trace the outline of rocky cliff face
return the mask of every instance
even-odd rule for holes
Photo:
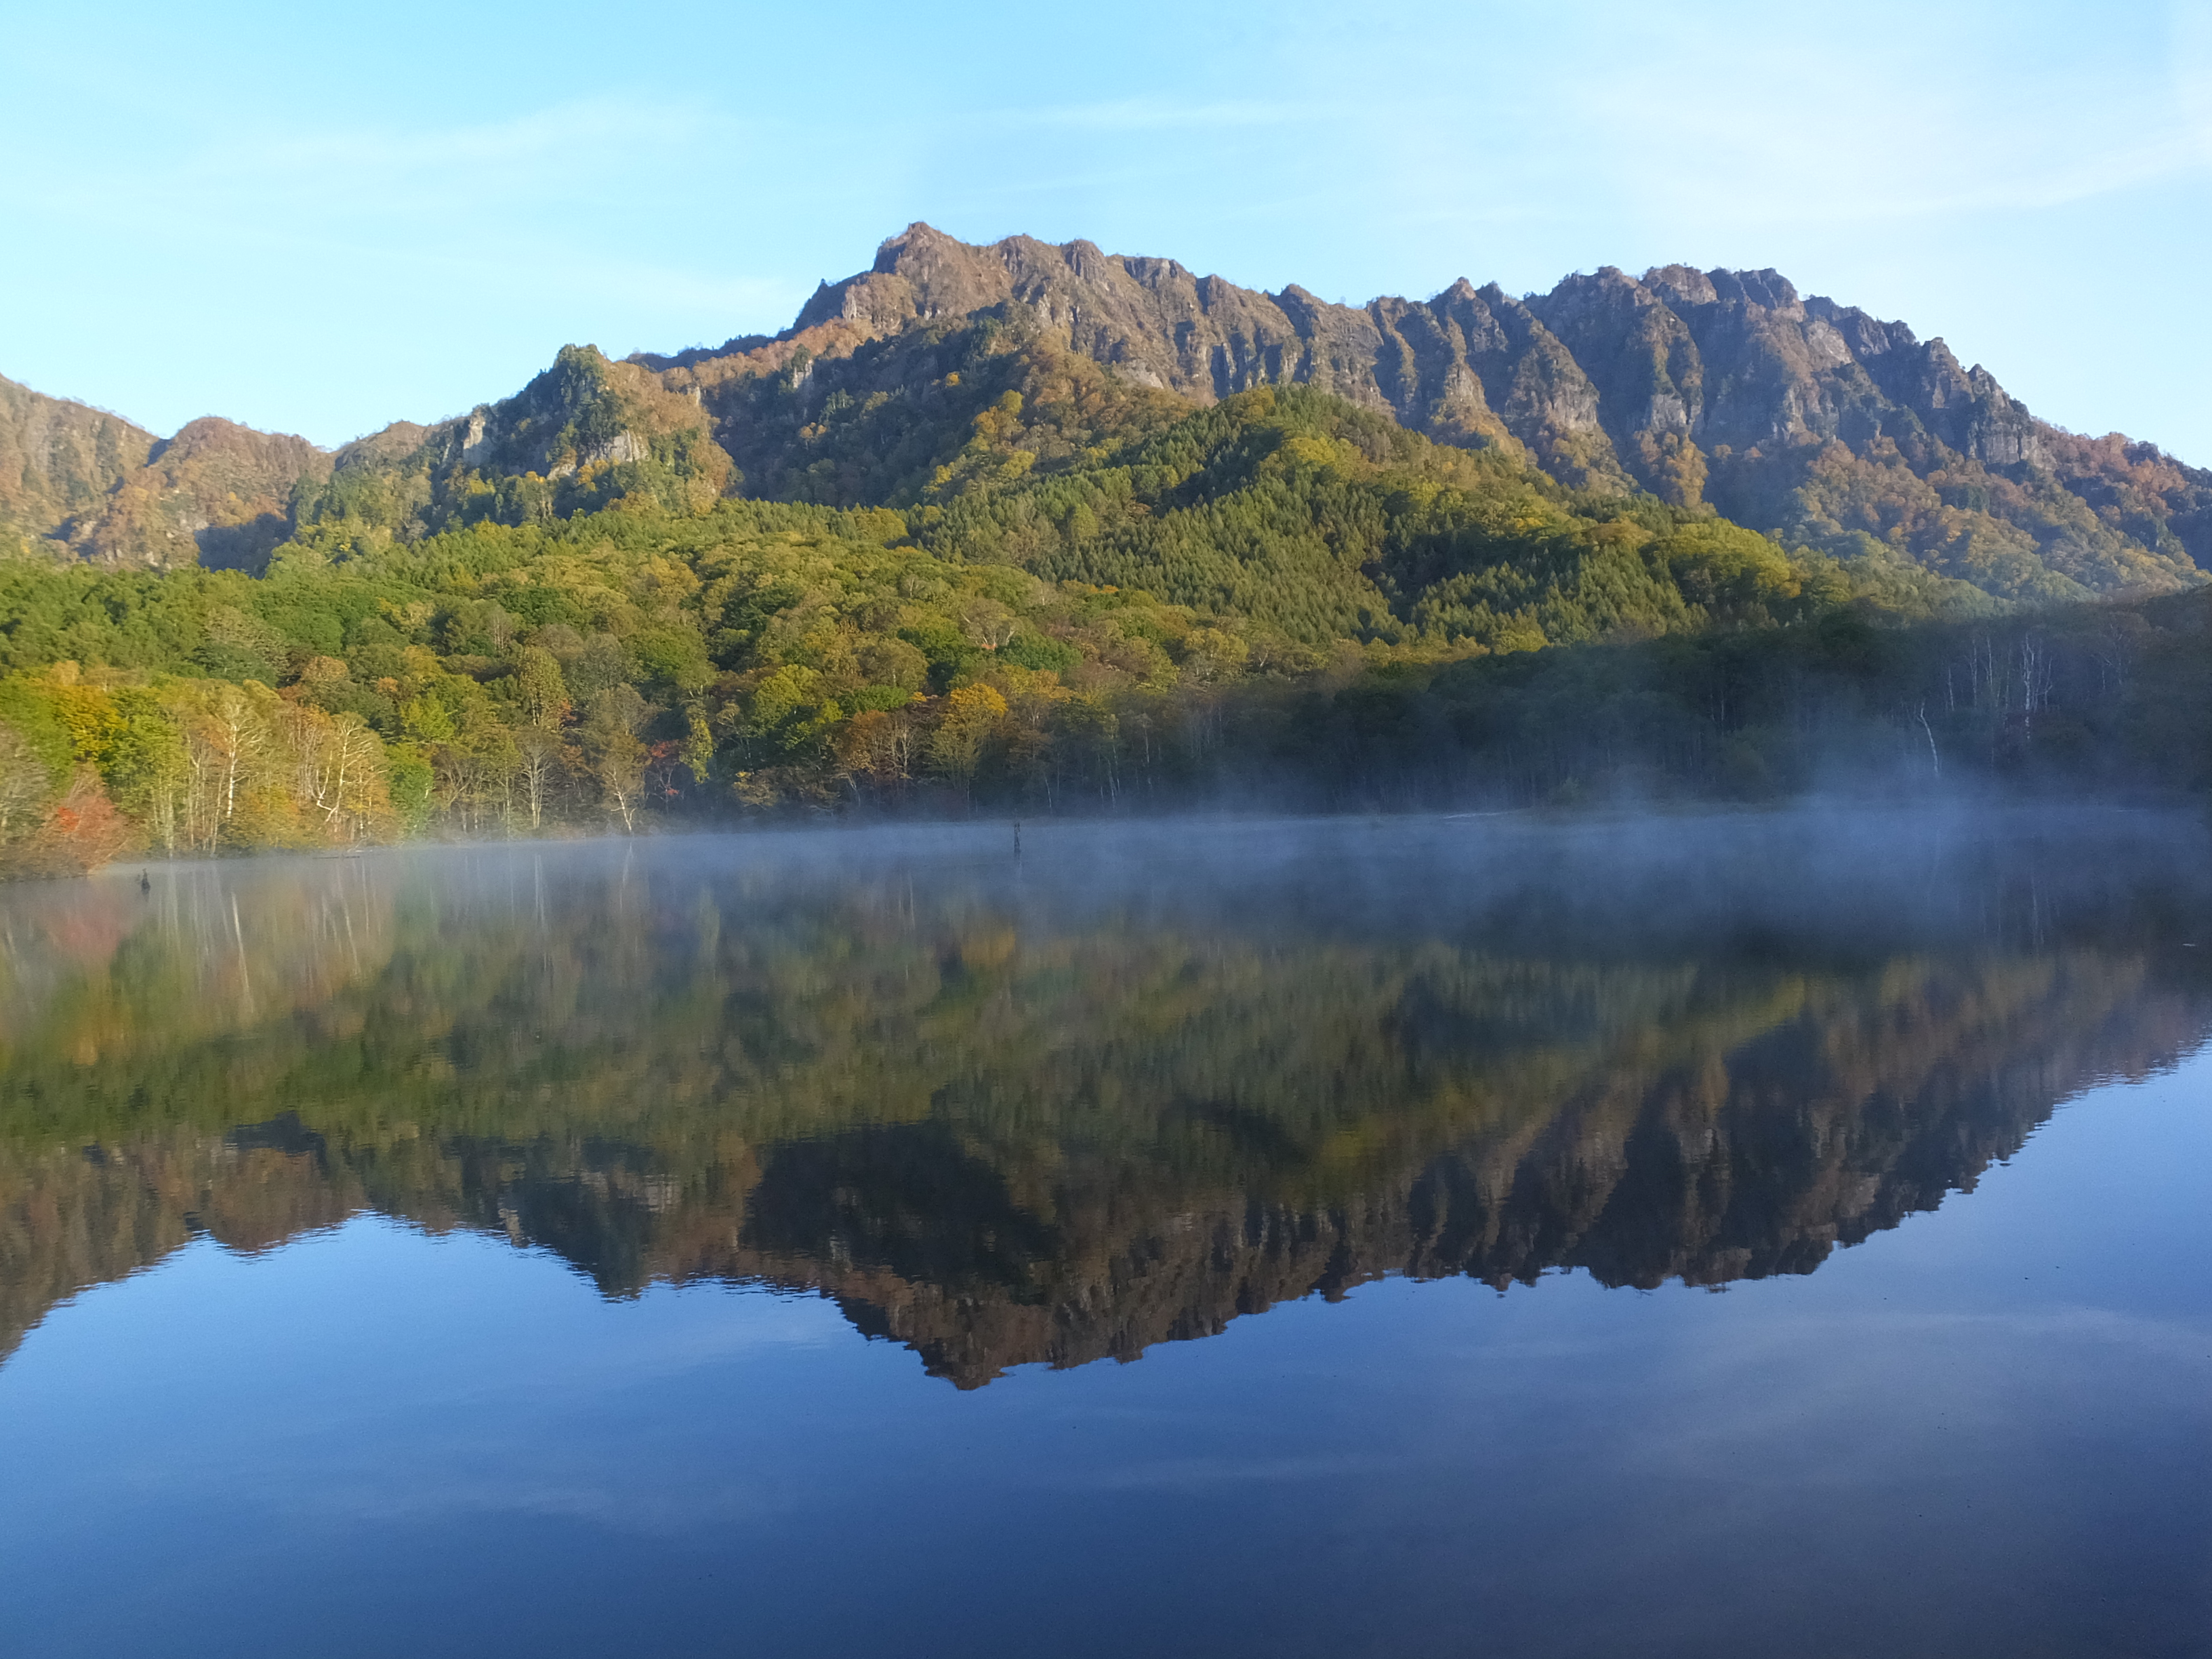
[[[2069,599],[2096,592],[2193,586],[2212,565],[2212,475],[2124,438],[2083,439],[2036,419],[1981,368],[1963,368],[1944,343],[1818,296],[1805,299],[1778,272],[1659,268],[1638,279],[1610,267],[1521,299],[1462,281],[1428,301],[1381,298],[1361,308],[1329,303],[1294,285],[1274,295],[1245,289],[1161,258],[1109,256],[1085,240],[1057,246],[1020,237],[976,248],[920,224],[884,244],[871,270],[818,290],[786,335],[672,358],[638,358],[676,386],[705,388],[785,368],[797,351],[833,362],[872,339],[1017,307],[1060,347],[1103,364],[1126,380],[1203,403],[1269,383],[1310,383],[1447,442],[1516,445],[1564,483],[1610,493],[1643,488],[1680,505],[1709,504],[1739,521],[1838,554],[1908,558],[2013,599]],[[744,453],[748,434],[721,430],[723,447]],[[822,398],[839,389],[835,374],[816,374]]]
[[[1012,303],[1033,314],[1057,344],[1104,365],[1128,381],[1204,403],[1267,384],[1306,383],[1434,434],[1483,442],[1517,440],[1546,453],[1560,440],[1600,430],[1595,392],[1571,358],[1528,309],[1493,287],[1478,292],[1463,282],[1428,304],[1383,299],[1364,309],[1328,303],[1295,284],[1272,296],[1192,272],[1171,259],[1108,256],[1086,240],[1058,246],[1018,236],[988,247],[969,246],[921,224],[884,244],[871,270],[822,289],[799,313],[793,334],[822,333],[818,356],[834,351],[839,340],[883,337],[921,323],[963,318]],[[1608,482],[1627,487],[1617,468],[1605,469]],[[684,365],[696,374],[711,358]]]
[[[552,482],[594,468],[647,460],[678,435],[705,436],[706,422],[694,399],[668,392],[655,377],[631,364],[610,362],[593,348],[565,347],[553,365],[513,398],[474,409],[468,416],[427,429],[396,427],[353,445],[345,459],[392,447],[409,433],[422,432],[418,451],[427,451],[437,465],[465,465],[495,477],[538,475]],[[726,466],[711,482],[717,492],[727,481]]]
[[[594,348],[571,345],[517,395],[429,427],[399,422],[337,451],[327,489],[304,500],[294,516],[299,528],[356,519],[367,502],[376,522],[408,525],[416,532],[489,510],[509,522],[588,510],[632,492],[654,496],[672,511],[702,511],[734,487],[738,477],[727,455],[714,442],[698,398],[634,363],[610,362]]]

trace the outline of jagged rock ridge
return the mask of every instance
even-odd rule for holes
[[[1886,550],[2018,599],[2079,598],[2090,592],[2193,585],[2212,564],[2212,475],[2124,437],[2082,438],[2035,418],[1979,366],[1965,369],[1943,342],[1796,289],[1777,272],[1658,268],[1637,279],[1610,267],[1522,299],[1462,280],[1427,301],[1382,297],[1361,308],[1328,303],[1295,284],[1273,295],[1194,274],[1172,260],[1109,256],[1085,240],[1055,246],[1021,236],[978,248],[919,224],[883,245],[871,270],[818,290],[785,336],[641,362],[688,390],[784,368],[800,349],[817,360],[940,320],[1018,307],[1060,345],[1138,383],[1203,402],[1271,383],[1311,384],[1447,442],[1517,444],[1563,483],[1607,491],[1644,488],[1677,504],[1710,503],[1730,518],[1841,554]]]

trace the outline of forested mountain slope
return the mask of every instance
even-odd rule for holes
[[[112,414],[39,393],[0,379],[0,549],[10,539],[48,543],[52,550],[111,565],[164,568],[184,565],[258,568],[292,530],[292,500],[299,487],[329,477],[332,458],[303,438],[262,433],[211,416],[195,420],[164,441]]]

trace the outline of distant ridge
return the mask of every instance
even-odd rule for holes
[[[103,563],[160,568],[198,563],[216,567],[257,567],[290,532],[293,495],[302,479],[319,483],[332,472],[332,457],[303,438],[262,433],[215,416],[199,417],[162,441],[121,417],[75,402],[52,398],[0,378],[0,533],[50,544],[55,551]]]

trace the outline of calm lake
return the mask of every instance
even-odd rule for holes
[[[1491,817],[849,830],[156,866],[0,891],[0,1650],[25,1656],[826,1655],[2195,1656],[2212,1653],[2212,858],[2202,821],[2142,814],[1809,812],[1570,822]]]

